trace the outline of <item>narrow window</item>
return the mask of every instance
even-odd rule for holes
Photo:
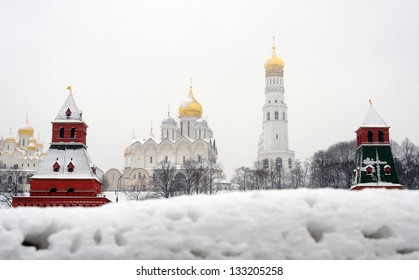
[[[278,168],[282,167],[282,158],[278,157],[275,162],[276,168]]]
[[[278,120],[279,118],[279,112],[277,111],[275,111],[275,120]]]
[[[154,162],[153,161],[153,158],[151,156],[150,158],[150,163]]]
[[[288,163],[290,170],[292,167],[292,160],[293,159],[289,158]]]
[[[270,120],[270,112],[268,112],[267,115],[267,120]]]
[[[183,163],[187,162],[186,161],[186,159],[184,155],[183,157]]]
[[[278,141],[278,134],[276,134],[276,138]]]
[[[62,138],[60,139],[64,138],[64,128],[60,128],[59,131],[59,138]]]
[[[283,120],[285,120],[286,119],[285,112],[283,112]]]
[[[379,131],[378,134],[378,141],[380,142],[384,142],[384,135],[383,131]]]
[[[385,165],[384,167],[385,175],[391,175],[391,167],[389,165]]]
[[[22,146],[25,146],[25,139],[22,139]]]
[[[75,128],[71,128],[70,132],[70,136],[73,140],[75,138],[76,134],[76,129]]]
[[[372,131],[368,131],[367,135],[368,133],[368,142],[373,142],[373,132]]]
[[[263,162],[263,168],[267,169],[268,167],[269,169],[269,160],[268,159],[264,159]]]
[[[371,165],[369,165],[366,167],[366,171],[367,175],[372,175],[372,173],[373,169]]]
[[[166,164],[168,161],[168,157],[169,156],[165,155],[165,160]]]

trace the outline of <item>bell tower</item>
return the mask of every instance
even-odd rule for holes
[[[262,133],[259,140],[258,155],[257,160],[263,163],[264,168],[273,165],[278,168],[282,168],[286,173],[294,167],[295,155],[294,151],[289,150],[288,133],[288,122],[287,105],[285,101],[284,78],[284,63],[282,59],[277,56],[275,42],[273,42],[272,51],[272,57],[265,62],[265,102],[263,106],[263,122]]]

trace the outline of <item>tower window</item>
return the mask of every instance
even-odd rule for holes
[[[385,165],[384,167],[385,175],[391,175],[391,167],[389,165]]]
[[[275,103],[277,103],[277,100],[275,100]]]
[[[279,118],[279,112],[276,111],[275,114],[275,120],[278,120]]]
[[[379,131],[378,134],[378,141],[380,142],[384,142],[384,135],[383,131]]]
[[[278,134],[276,134],[276,138],[278,141]]]
[[[68,119],[71,115],[72,113],[73,112],[69,109],[71,108],[68,108],[65,113]]]
[[[25,139],[22,139],[22,146],[25,146]]]
[[[53,166],[53,170],[54,172],[58,172],[60,168],[60,166],[58,162],[56,161]]]
[[[64,128],[60,128],[59,131],[59,138],[62,138],[60,139],[64,138]]]
[[[267,115],[267,120],[270,120],[270,112],[268,112]]]
[[[70,132],[70,136],[73,140],[75,138],[76,134],[76,129],[75,128],[71,128]]]
[[[368,133],[367,137],[368,135],[368,142],[373,142],[373,132],[372,131],[368,131],[367,135]]]
[[[287,119],[286,118],[285,112],[283,112],[283,120]]]
[[[70,161],[70,162],[67,166],[68,173],[69,172],[73,172],[74,171],[74,167],[75,167],[73,163]]]
[[[290,157],[288,160],[288,164],[290,169],[292,168],[292,160]]]
[[[49,192],[57,192],[57,190],[54,186],[53,188],[50,188]]]

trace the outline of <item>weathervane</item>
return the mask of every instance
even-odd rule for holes
[[[70,92],[70,94],[72,94],[72,90],[71,86],[67,86],[67,90],[71,91]]]

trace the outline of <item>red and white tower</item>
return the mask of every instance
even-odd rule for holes
[[[78,110],[72,94],[71,87],[68,87],[70,93],[60,110],[52,124],[52,141],[51,145],[39,167],[30,181],[30,197],[13,197],[13,207],[26,206],[38,206],[42,207],[57,206],[82,206],[87,207],[94,206],[98,206],[111,202],[106,198],[101,195],[101,181],[98,175],[98,170],[91,161],[87,151],[86,141],[87,133],[87,125],[83,120],[81,111]]]

